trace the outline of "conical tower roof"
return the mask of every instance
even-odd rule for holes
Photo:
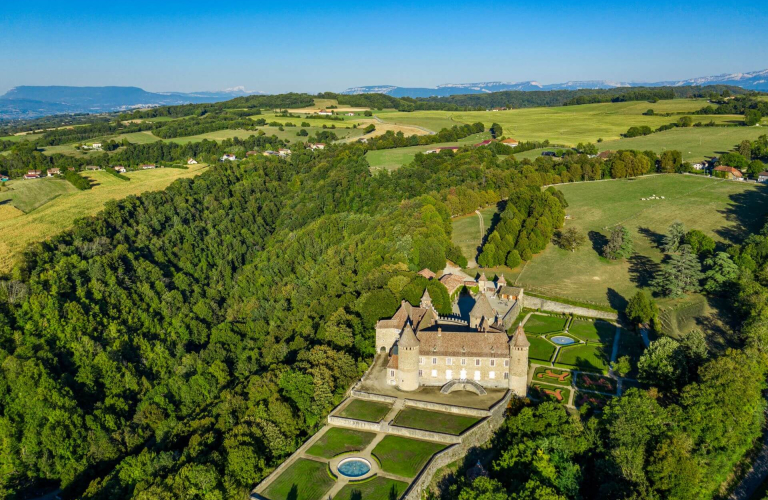
[[[426,300],[427,301],[431,301],[431,298],[428,292],[428,290],[426,287],[425,290],[421,298],[421,300],[422,302]]]
[[[399,341],[399,346],[402,347],[410,348],[419,347],[420,343],[413,330],[409,322],[405,327]]]
[[[505,278],[504,277],[502,273],[498,278],[497,283],[506,285],[505,284],[507,283]]]
[[[470,312],[470,317],[474,317],[477,318],[481,317],[490,318],[495,318],[496,314],[491,305],[488,299],[485,294],[481,292],[478,295],[477,301]]]
[[[483,271],[480,276],[478,280],[479,281],[487,281],[487,279],[485,275],[484,271]]]
[[[514,347],[529,347],[530,343],[527,339],[522,325],[518,325],[517,329],[510,342]]]

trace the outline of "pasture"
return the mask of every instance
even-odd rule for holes
[[[327,473],[327,463],[300,458],[288,467],[262,494],[269,500],[320,500],[324,498],[324,494],[332,487],[335,481]]]
[[[412,162],[417,153],[424,153],[425,151],[439,147],[458,146],[463,146],[469,144],[473,144],[484,140],[490,138],[490,133],[484,132],[485,133],[475,134],[458,141],[443,143],[432,144],[380,150],[373,150],[366,153],[366,158],[372,170],[384,169],[391,171],[408,164]]]
[[[550,245],[527,264],[517,278],[517,285],[538,293],[603,304],[622,311],[628,299],[641,287],[646,287],[658,269],[663,255],[659,248],[664,233],[673,222],[682,221],[688,229],[699,229],[720,242],[737,243],[746,235],[745,230],[757,231],[762,227],[768,208],[768,199],[765,186],[690,175],[669,174],[631,179],[576,183],[557,186],[564,194],[569,205],[566,211],[573,219],[566,220],[565,227],[574,227],[588,238],[587,243],[572,253]],[[625,261],[609,261],[599,255],[611,228],[621,223],[630,230],[634,243],[634,255]],[[654,194],[666,199],[641,201]]]
[[[409,113],[392,113],[379,115],[382,119],[389,122],[423,126],[435,130],[457,124],[481,122],[488,127],[495,122],[501,124],[505,136],[512,137],[521,141],[548,140],[553,143],[574,146],[580,142],[596,142],[601,137],[604,141],[620,139],[629,127],[646,125],[654,128],[674,122],[684,115],[662,116],[643,116],[645,110],[658,108],[658,112],[687,112],[699,109],[707,104],[705,100],[678,99],[651,104],[645,101],[638,102],[604,103],[573,106],[527,108],[495,112],[480,111],[460,112],[432,111],[417,111]],[[701,121],[731,124],[741,123],[743,116],[722,115],[700,116],[692,115],[694,122]]]
[[[13,197],[18,195],[20,206],[31,209],[27,214],[20,210],[11,214],[0,216],[0,232],[4,236],[0,241],[0,272],[10,271],[17,257],[28,244],[47,239],[71,227],[76,219],[94,215],[99,212],[107,201],[123,198],[129,195],[138,195],[144,192],[164,189],[176,179],[192,177],[202,173],[207,167],[201,164],[192,166],[188,169],[169,168],[131,172],[126,174],[131,180],[127,182],[102,171],[90,172],[85,176],[91,179],[95,185],[91,190],[78,191],[66,181],[53,179],[24,180],[12,181],[8,183],[13,190],[0,193],[0,197],[5,196],[7,205],[14,206]],[[25,191],[19,193],[15,190],[17,186]],[[44,183],[58,183],[50,187]],[[5,207],[0,200],[0,208]],[[52,196],[54,190],[59,191]]]
[[[480,216],[476,213],[459,217],[452,219],[452,242],[460,248],[463,254],[471,264],[470,267],[474,266],[476,257],[486,231],[490,227],[493,218],[498,211],[497,205],[493,205],[479,210]]]
[[[414,478],[433,455],[445,448],[443,444],[413,439],[392,435],[386,435],[376,446],[372,452],[381,465],[381,469],[386,472],[408,478]]]
[[[645,136],[608,141],[598,144],[598,148],[602,151],[607,150],[632,149],[644,151],[649,150],[659,153],[669,149],[677,150],[681,152],[684,161],[695,162],[710,158],[732,150],[743,140],[756,140],[759,136],[768,134],[768,130],[763,127],[690,127],[688,128],[678,128]],[[706,123],[709,117],[697,117]]]
[[[394,424],[403,427],[411,428],[435,432],[440,432],[454,435],[458,435],[479,421],[479,418],[456,414],[431,411],[408,407],[400,411],[394,419]]]
[[[7,189],[0,192],[0,205],[9,204],[22,212],[27,213],[62,195],[67,194],[77,193],[78,191],[72,184],[65,180],[60,178],[43,178],[39,179],[26,180],[22,179],[12,180],[6,183]]]

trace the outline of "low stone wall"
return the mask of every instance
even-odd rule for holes
[[[524,295],[524,307],[531,309],[540,309],[543,311],[549,311],[559,313],[573,314],[579,316],[596,318],[612,320],[616,320],[618,317],[617,313],[596,310],[583,307],[566,304],[546,299]]]
[[[389,424],[391,425],[387,425],[386,432],[393,435],[398,435],[411,438],[438,442],[446,444],[456,444],[461,442],[463,438],[459,436],[404,427],[397,426]]]
[[[352,390],[350,394],[355,398],[385,403],[390,404],[394,404],[397,400],[397,398],[383,395],[375,394],[356,390]]]
[[[442,467],[465,456],[470,449],[481,445],[490,440],[495,432],[504,421],[504,415],[508,402],[513,395],[510,390],[501,401],[491,408],[489,417],[466,432],[461,437],[461,442],[450,447],[434,455],[426,466],[411,484],[404,495],[402,500],[420,500],[424,491],[428,488],[436,471]]]
[[[348,418],[332,416],[327,417],[328,424],[343,427],[378,432],[383,430],[382,427],[386,426],[386,423],[377,423]]]
[[[490,411],[478,409],[445,404],[422,401],[417,400],[405,399],[405,406],[425,409],[449,413],[453,413],[483,418],[490,415]]]

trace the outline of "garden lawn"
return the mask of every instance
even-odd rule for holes
[[[532,314],[528,319],[524,325],[524,329],[527,334],[545,334],[561,332],[565,329],[567,319],[562,317],[557,317],[538,314]]]
[[[346,452],[363,450],[374,438],[376,434],[356,430],[332,427],[306,452],[312,455],[325,458],[330,458]]]
[[[567,370],[562,370],[546,367],[537,367],[534,373],[533,380],[535,382],[541,382],[565,386],[570,386],[572,381],[571,371]]]
[[[530,343],[529,354],[529,358],[535,360],[550,362],[553,354],[556,348],[551,342],[542,337],[534,336],[529,336],[528,339]]]
[[[290,466],[264,491],[263,496],[270,500],[322,500],[325,494],[333,485],[335,481],[327,474],[327,464],[313,460],[299,458]]]
[[[615,337],[616,327],[612,324],[606,321],[600,320],[591,321],[581,320],[573,320],[568,331],[570,334],[582,340],[591,343],[595,343],[612,344]]]
[[[460,434],[465,430],[478,422],[480,418],[463,415],[431,411],[416,408],[406,407],[398,413],[394,420],[394,424],[398,426],[456,435]]]
[[[383,403],[356,399],[352,399],[338,414],[338,416],[348,418],[373,422],[378,422],[382,420],[391,409],[391,405]]]
[[[446,447],[442,444],[391,435],[387,435],[374,449],[372,453],[378,460],[383,471],[409,478],[415,477],[433,455]]]
[[[578,345],[574,346],[562,347],[559,352],[555,365],[567,368],[575,368],[582,371],[601,373],[606,373],[608,369],[609,358],[610,354],[610,346],[596,345]]]
[[[406,490],[408,483],[378,476],[373,479],[357,483],[348,483],[335,495],[334,500],[390,500],[399,498]]]

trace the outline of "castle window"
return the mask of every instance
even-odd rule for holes
[[[494,371],[490,371],[489,374],[489,378],[491,379],[495,379],[495,373]]]
[[[424,364],[424,359],[423,357],[419,357],[419,364],[422,365]]]
[[[394,377],[395,375],[395,370],[391,369],[390,372],[390,377]]]
[[[431,372],[431,376],[434,378],[438,377],[437,376],[437,370],[432,370]]]
[[[475,361],[475,366],[480,366],[481,362],[482,361],[478,358],[476,358]]]
[[[446,364],[448,365],[452,365],[452,358],[446,358]]]
[[[438,358],[434,357],[432,359],[432,365],[436,365],[437,363],[437,359]]]
[[[481,379],[481,372],[478,370],[474,372],[474,380],[476,381],[480,381]]]
[[[452,370],[446,370],[446,379],[448,380],[452,380]]]
[[[466,358],[461,358],[461,365],[466,365]]]
[[[503,377],[506,381],[509,377],[509,373],[508,372],[504,372]]]
[[[491,359],[490,362],[490,366],[493,367],[495,366],[495,361],[496,361],[495,359]]]
[[[418,376],[421,377],[423,376],[423,372],[422,370],[418,370]]]
[[[509,359],[505,359],[504,361],[504,365],[505,367],[509,367]]]

